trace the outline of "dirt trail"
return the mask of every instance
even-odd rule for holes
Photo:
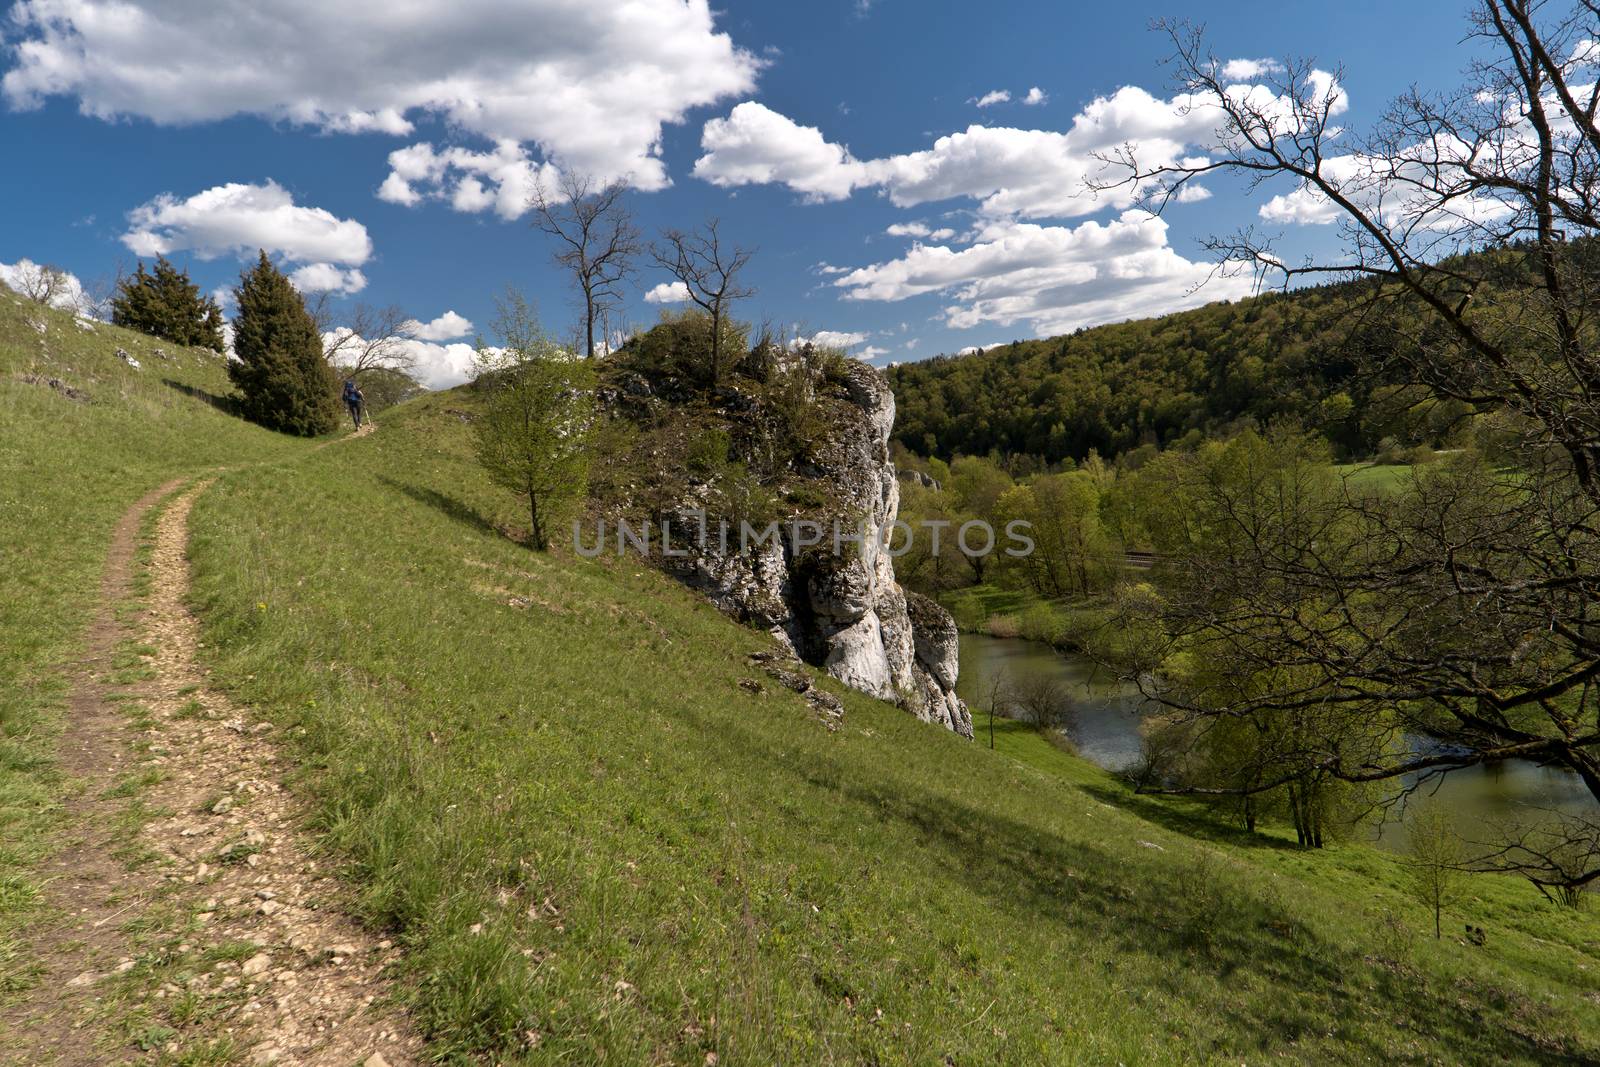
[[[131,593],[140,520],[177,482],[142,497],[118,523],[108,555],[98,611],[75,682],[60,748],[62,769],[77,786],[67,800],[65,842],[48,864],[47,904],[58,917],[30,938],[46,972],[21,1003],[0,1014],[0,1064],[102,1064],[165,1051],[172,1055],[221,1040],[245,1063],[398,1065],[417,1062],[421,1046],[400,1010],[388,1003],[382,971],[397,951],[351,922],[337,907],[346,892],[303,832],[304,809],[280,784],[285,767],[268,723],[254,721],[209,686],[197,661],[198,627],[186,604],[188,515],[205,482],[176,496],[159,517],[150,565],[151,589],[147,610],[128,627],[118,623],[116,607]],[[153,648],[141,680],[113,685],[118,643],[130,636]]]

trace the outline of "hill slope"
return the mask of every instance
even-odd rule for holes
[[[1091,449],[1108,458],[1145,444],[1165,446],[1191,432],[1212,433],[1240,419],[1265,422],[1287,416],[1324,430],[1343,453],[1364,458],[1391,434],[1417,444],[1438,432],[1400,404],[1384,403],[1387,391],[1356,375],[1350,340],[1357,287],[1348,284],[1269,294],[1155,318],[1086,329],[1067,336],[1018,342],[963,356],[943,356],[890,368],[887,372],[900,405],[895,438],[912,451],[924,455],[1029,454],[1052,462],[1083,459]],[[1325,398],[1341,394],[1346,398],[1324,407]]]
[[[1395,860],[1363,846],[1300,854],[1283,840],[1235,837],[1192,808],[1133,797],[1109,777],[1018,730],[1003,730],[995,753],[823,679],[847,707],[837,733],[744,659],[770,643],[633,559],[533,555],[504,536],[518,510],[485,483],[467,452],[468,393],[435,394],[393,411],[373,435],[328,449],[259,432],[207,403],[227,388],[215,358],[169,351],[102,325],[92,333],[0,298],[0,487],[6,554],[0,697],[0,997],[28,977],[22,935],[62,786],[49,763],[63,689],[116,515],[166,478],[224,464],[234,467],[196,500],[191,551],[213,680],[279,723],[299,766],[290,783],[314,801],[326,845],[358,886],[362,914],[402,946],[410,999],[439,1056],[487,1054],[522,1062],[786,1062],[966,1063],[1183,1062],[1276,1058],[1305,1062],[1526,1062],[1600,1057],[1594,1000],[1600,937],[1590,916],[1554,909],[1512,880],[1478,878],[1453,918],[1488,928],[1486,946],[1411,937],[1427,920],[1400,892]],[[43,371],[92,394],[88,404],[18,376]],[[114,357],[120,345],[142,362],[137,372]]]
[[[1269,1055],[1307,1062],[1482,1062],[1600,1055],[1591,977],[1600,961],[1593,920],[1547,907],[1518,883],[1484,877],[1456,918],[1490,928],[1488,947],[1408,938],[1425,917],[1399,893],[1395,860],[1363,846],[1302,855],[1282,841],[1235,838],[1190,809],[1132,797],[1110,778],[1021,734],[994,753],[829,682],[848,708],[836,734],[744,660],[769,644],[634,560],[532,554],[505,537],[517,508],[488,487],[468,457],[469,393],[457,391],[396,408],[371,438],[224,479],[196,505],[194,553],[206,634],[219,674],[295,733],[332,842],[351,862],[368,920],[398,930],[408,948],[418,1014],[442,1052],[489,1051],[531,1062],[748,1062],[1004,1063],[1237,1061]]]
[[[55,802],[62,787],[52,758],[71,667],[99,592],[99,576],[114,525],[135,500],[178,474],[218,465],[290,456],[308,447],[241,422],[220,410],[214,401],[231,390],[219,356],[165,344],[103,324],[79,324],[70,314],[33,306],[0,287],[0,552],[0,752],[0,994],[24,981],[32,964],[21,937],[37,898],[37,880],[30,872],[60,814]],[[139,363],[138,370],[117,355],[119,349]]]

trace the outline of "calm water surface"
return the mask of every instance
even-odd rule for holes
[[[1149,709],[1132,684],[1122,683],[1081,655],[1058,652],[1048,645],[1023,639],[966,634],[960,638],[959,695],[977,707],[987,708],[982,688],[998,669],[1014,681],[1041,675],[1063,682],[1075,703],[1076,725],[1073,735],[1079,753],[1101,767],[1117,771],[1139,759],[1141,747],[1140,725]],[[1522,761],[1459,770],[1424,787],[1422,795],[1452,811],[1459,832],[1470,839],[1491,837],[1497,824],[1534,820],[1550,809],[1595,815],[1595,801],[1574,774]],[[1392,821],[1371,827],[1373,836],[1385,845],[1403,845],[1403,832]],[[983,715],[976,715],[975,725],[982,730]]]

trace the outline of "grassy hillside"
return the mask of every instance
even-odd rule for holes
[[[99,576],[111,530],[120,514],[145,492],[184,472],[294,455],[309,446],[252,427],[218,409],[212,400],[231,392],[220,358],[211,353],[182,349],[103,324],[80,325],[67,313],[42,309],[0,288],[0,553],[0,844],[0,993],[26,979],[27,962],[17,938],[36,896],[28,872],[51,824],[57,779],[51,764],[52,741],[71,663],[99,592]],[[120,347],[141,364],[136,370],[115,354]]]
[[[417,1013],[444,1056],[487,1053],[516,1062],[725,1063],[879,1063],[1502,1062],[1600,1058],[1600,929],[1591,915],[1554,909],[1514,880],[1480,877],[1451,921],[1485,926],[1486,946],[1422,936],[1429,918],[1402,895],[1396,861],[1364,846],[1300,854],[1284,840],[1235,837],[1193,808],[1131,796],[1108,776],[1022,732],[1006,730],[995,753],[851,692],[843,728],[830,733],[808,715],[804,702],[744,663],[768,638],[740,628],[635,561],[534,555],[507,537],[518,509],[487,486],[467,454],[469,393],[430,395],[390,412],[375,435],[287,463],[239,469],[201,498],[194,516],[197,595],[219,679],[291,728],[329,840],[360,885],[366,919],[394,929],[407,949]]]

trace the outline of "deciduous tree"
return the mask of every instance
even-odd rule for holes
[[[591,177],[563,170],[553,190],[540,183],[533,199],[534,225],[553,240],[555,262],[571,274],[582,298],[585,352],[590,359],[597,355],[596,329],[608,321],[608,313],[621,303],[624,282],[631,273],[644,244],[623,199],[628,184],[620,180],[604,184]]]
[[[733,302],[753,296],[755,289],[741,283],[740,277],[755,251],[725,243],[720,233],[720,221],[714,217],[697,231],[670,229],[663,232],[662,242],[651,250],[654,261],[683,286],[687,299],[705,312],[711,319],[709,365],[703,369],[708,386],[713,388],[720,383],[724,369],[724,328]]]
[[[480,345],[477,387],[487,393],[483,412],[474,423],[477,458],[493,481],[523,498],[529,511],[531,547],[542,552],[549,547],[549,532],[566,509],[583,496],[588,483],[589,455],[588,443],[594,418],[594,373],[592,363],[554,343],[543,331],[529,303],[514,290],[501,299],[495,327],[499,345]]]
[[[1427,748],[1350,746],[1342,729],[1307,740],[1306,756],[1323,774],[1358,782],[1442,773],[1495,760],[1524,758],[1573,771],[1600,803],[1600,413],[1600,333],[1592,313],[1600,285],[1600,130],[1594,85],[1595,4],[1476,0],[1468,30],[1479,56],[1459,92],[1405,94],[1365,136],[1346,128],[1339,76],[1293,61],[1264,75],[1268,91],[1236,92],[1196,31],[1169,25],[1179,79],[1195,116],[1211,118],[1215,135],[1180,165],[1142,167],[1136,151],[1126,153],[1127,174],[1158,211],[1194,182],[1232,172],[1255,183],[1288,180],[1287,203],[1336,218],[1343,255],[1291,262],[1254,230],[1216,238],[1211,245],[1223,264],[1291,284],[1313,279],[1359,279],[1368,302],[1357,338],[1372,338],[1362,370],[1479,417],[1497,417],[1513,434],[1508,467],[1497,469],[1466,455],[1430,465],[1383,498],[1342,489],[1292,545],[1256,536],[1261,509],[1212,516],[1236,551],[1171,562],[1185,589],[1162,608],[1164,630],[1192,657],[1200,644],[1224,641],[1256,663],[1283,668],[1282,685],[1231,694],[1158,693],[1190,716],[1236,717],[1268,710],[1294,715],[1313,708],[1342,709],[1338,723],[1378,722],[1395,715],[1399,729],[1445,742]],[[1600,863],[1577,872],[1534,864],[1527,875],[1543,885],[1583,885],[1600,877]]]
[[[1436,940],[1442,936],[1442,912],[1459,898],[1461,878],[1464,872],[1465,848],[1444,810],[1435,804],[1412,813],[1407,822],[1407,851],[1404,860],[1407,887],[1412,896],[1432,913]]]

